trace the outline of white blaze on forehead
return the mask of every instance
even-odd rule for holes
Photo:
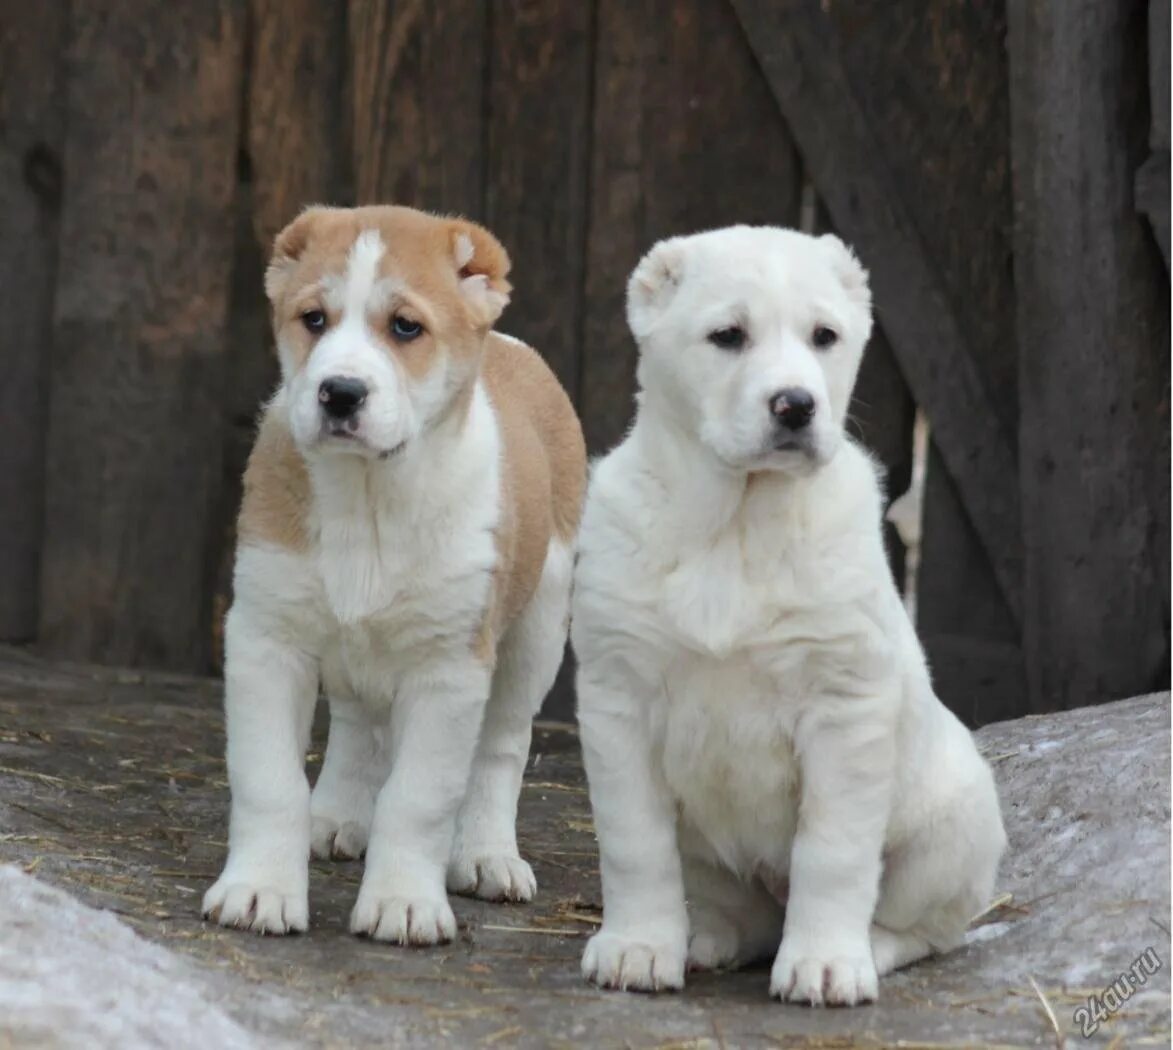
[[[341,276],[330,276],[323,279],[323,292],[329,306],[346,317],[363,318],[372,308],[373,300],[384,298],[388,291],[387,282],[379,277],[379,264],[387,249],[378,231],[369,229],[361,232],[350,249],[347,259],[345,273]]]

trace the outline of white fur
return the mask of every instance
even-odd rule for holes
[[[222,923],[274,934],[306,929],[308,923],[307,866],[308,855],[367,856],[364,877],[351,918],[352,931],[399,943],[429,944],[451,939],[457,927],[444,889],[451,865],[459,891],[528,901],[535,891],[533,874],[518,854],[513,822],[533,716],[554,678],[566,636],[570,553],[552,543],[537,594],[502,640],[495,673],[472,650],[485,614],[498,557],[494,534],[501,518],[501,437],[493,406],[478,383],[467,418],[434,416],[435,384],[447,382],[445,367],[413,386],[373,345],[365,328],[370,296],[384,294],[374,276],[382,247],[376,234],[362,235],[350,255],[340,323],[321,339],[305,368],[287,377],[269,410],[286,418],[307,458],[313,496],[310,549],[302,553],[253,543],[238,550],[233,606],[226,623],[226,700],[231,814],[228,858],[223,874],[204,898],[204,910]],[[361,426],[370,447],[407,442],[394,458],[383,458],[318,439],[316,384],[341,364],[373,385]],[[312,796],[302,767],[319,683],[331,703],[331,729],[323,768]]]
[[[870,321],[865,274],[841,242],[781,230],[736,228],[668,241],[653,250],[632,276],[629,316],[641,348],[639,413],[631,435],[593,471],[580,543],[572,633],[579,664],[579,719],[602,860],[605,922],[584,953],[584,974],[603,985],[647,989],[681,987],[686,966],[733,966],[776,951],[770,990],[786,1000],[851,1004],[876,998],[877,973],[958,944],[969,919],[987,903],[1005,840],[992,777],[966,730],[934,696],[920,646],[890,577],[881,541],[879,488],[873,463],[841,431]],[[805,450],[772,451],[767,403],[772,389],[803,384],[816,395],[818,432]],[[751,339],[736,355],[709,344],[706,333],[731,323],[745,325]],[[825,352],[809,342],[815,324],[833,325],[841,340]]]

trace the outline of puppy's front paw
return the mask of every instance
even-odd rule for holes
[[[354,860],[362,857],[366,849],[368,837],[368,827],[353,821],[339,821],[323,815],[314,815],[312,819],[311,842],[311,850],[314,857],[320,859]]]
[[[227,870],[205,894],[202,907],[204,917],[223,926],[245,929],[256,933],[280,935],[307,931],[308,927],[308,891],[304,880],[275,878],[272,872],[243,873]]]
[[[653,992],[682,989],[684,983],[685,953],[684,938],[676,936],[670,931],[637,931],[631,935],[611,933],[604,928],[590,939],[583,954],[582,971],[586,979],[604,988]]]
[[[454,856],[447,873],[447,887],[452,892],[492,901],[530,902],[536,893],[536,880],[530,865],[516,853],[475,853],[468,854],[462,853]]]
[[[878,995],[877,973],[868,945],[864,944],[860,950],[844,952],[820,953],[814,945],[792,945],[784,938],[771,972],[770,995],[786,1001],[816,1005],[852,1006],[876,1000]]]
[[[455,938],[457,928],[454,913],[445,897],[381,896],[364,888],[360,889],[358,899],[351,914],[350,927],[352,933],[386,942],[403,945],[426,946],[449,942]]]

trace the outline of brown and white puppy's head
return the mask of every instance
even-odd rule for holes
[[[835,235],[816,237],[783,228],[737,226],[662,241],[652,248],[633,272],[628,285],[628,321],[641,350],[639,373],[642,403],[706,446],[727,468],[806,474],[829,461],[841,443],[852,390],[872,321],[867,275],[851,251]]]
[[[279,233],[265,277],[293,438],[303,454],[341,454],[387,459],[409,446],[439,420],[466,403],[478,373],[485,336],[509,300],[508,255],[485,229],[465,219],[435,216],[403,207],[382,206],[351,209],[311,207]]]

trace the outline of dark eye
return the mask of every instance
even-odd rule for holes
[[[325,329],[327,319],[323,311],[316,309],[304,312],[301,316],[302,322],[308,331],[313,334],[319,334]]]
[[[816,326],[812,334],[812,342],[815,347],[819,349],[827,349],[836,343],[839,337],[835,331],[828,327],[821,325]]]
[[[730,326],[709,332],[708,339],[712,344],[722,349],[731,350],[741,350],[747,342],[746,332],[739,326]]]
[[[392,333],[396,339],[407,342],[413,340],[422,334],[423,329],[421,324],[401,316],[394,316],[392,323]]]

